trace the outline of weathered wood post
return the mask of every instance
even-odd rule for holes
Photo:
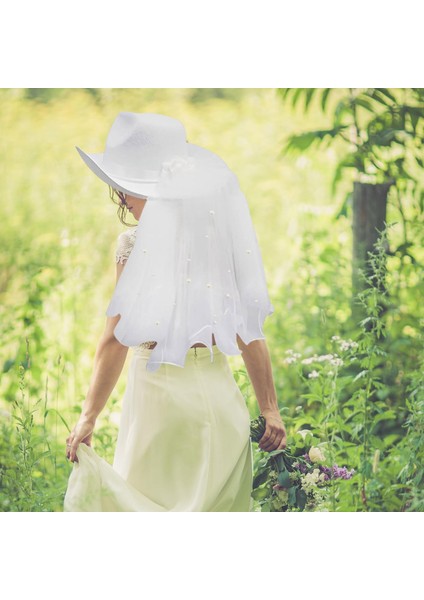
[[[352,291],[351,316],[356,324],[365,317],[363,306],[359,305],[355,295],[367,287],[367,282],[360,276],[359,267],[369,276],[372,275],[372,266],[369,261],[368,251],[375,254],[374,245],[385,226],[387,207],[387,199],[390,186],[393,185],[393,181],[376,184],[364,183],[355,181],[352,199],[353,216],[352,225],[353,234],[352,265]]]

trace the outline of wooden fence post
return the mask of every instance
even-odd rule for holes
[[[364,310],[355,299],[355,295],[366,288],[367,284],[360,275],[358,269],[361,268],[368,276],[372,275],[372,266],[369,262],[368,252],[375,253],[374,245],[381,231],[385,228],[387,205],[387,200],[389,189],[393,181],[376,184],[364,183],[355,181],[352,199],[353,209],[352,230],[353,234],[352,263],[352,292],[351,315],[355,323],[364,318]]]

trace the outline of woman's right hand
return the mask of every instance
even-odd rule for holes
[[[287,444],[287,436],[284,424],[281,418],[279,411],[270,410],[261,413],[265,419],[266,425],[265,431],[258,443],[261,450],[269,452],[278,449],[284,449]]]
[[[96,421],[83,416],[82,415],[74,428],[66,440],[67,450],[67,458],[72,462],[79,462],[76,453],[79,444],[84,443],[89,446],[91,446],[91,441],[92,435]]]

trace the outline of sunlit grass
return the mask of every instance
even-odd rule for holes
[[[216,151],[236,173],[248,201],[261,248],[272,301],[276,309],[265,325],[280,405],[295,417],[301,387],[294,371],[285,362],[287,348],[304,353],[329,353],[332,334],[349,332],[351,273],[351,225],[349,216],[333,219],[352,182],[343,180],[336,197],[330,196],[330,184],[341,149],[339,145],[297,156],[280,156],[280,150],[288,134],[329,125],[317,106],[306,115],[283,106],[272,89],[232,90],[221,97],[206,98],[206,94],[184,89],[158,90],[99,90],[97,96],[83,90],[64,90],[62,94],[46,103],[26,99],[23,90],[0,91],[0,245],[0,331],[2,340],[0,394],[0,417],[6,429],[0,457],[1,465],[9,464],[14,451],[7,444],[11,406],[19,394],[18,366],[23,363],[30,373],[26,390],[33,404],[40,398],[65,419],[38,414],[38,426],[44,429],[54,456],[54,467],[44,466],[48,478],[56,477],[55,490],[63,488],[71,466],[65,460],[66,421],[72,428],[88,387],[96,344],[104,326],[106,308],[115,284],[115,243],[122,228],[106,186],[84,165],[75,148],[76,144],[88,152],[102,151],[110,125],[119,111],[160,112],[183,120],[189,141]],[[414,363],[414,353],[420,342],[421,280],[414,266],[406,262],[400,270],[397,257],[388,257],[388,283],[400,301],[387,317],[393,340],[392,354],[388,356],[387,382],[394,405],[401,404],[402,388]],[[98,419],[97,451],[108,459],[112,458],[117,421],[126,380],[127,364],[103,414]],[[244,387],[252,417],[257,414],[257,406],[249,390],[241,357],[229,357],[240,386]],[[424,262],[421,224],[412,222],[410,230],[411,241],[416,245],[415,255]],[[394,225],[390,237],[395,247],[403,240],[401,227]],[[396,198],[390,199],[388,220],[398,220]],[[413,205],[404,207],[410,219],[415,214]],[[32,363],[26,365],[28,344]],[[60,499],[51,505],[60,510]]]

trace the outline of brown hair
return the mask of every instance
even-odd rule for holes
[[[124,225],[132,227],[138,224],[128,223],[125,220],[128,210],[123,192],[120,191],[113,188],[109,185],[109,195],[111,199],[114,203],[118,205],[117,215],[119,219]]]

